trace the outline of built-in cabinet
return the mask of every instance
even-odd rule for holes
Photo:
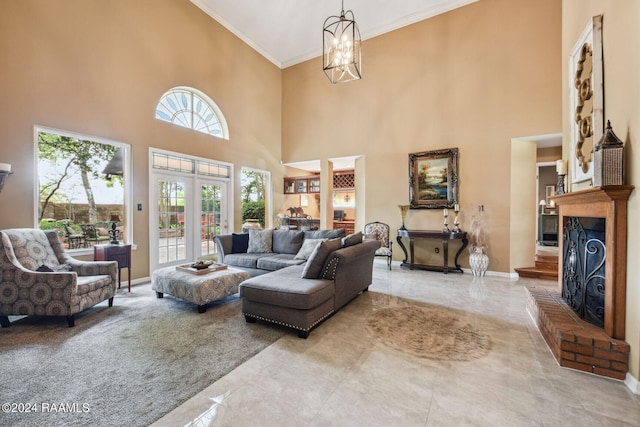
[[[349,210],[349,218],[352,218],[353,211],[355,208],[355,174],[352,169],[347,171],[335,171],[333,175],[333,183],[332,194],[334,205],[334,220],[332,224],[334,229],[344,228],[346,233],[350,234],[354,232],[355,221],[351,219],[345,219],[345,209]],[[320,187],[320,175],[310,175],[312,176],[292,177],[284,177],[284,195],[307,194],[315,194],[316,199],[319,199]],[[341,212],[340,216],[336,218],[336,212]]]
[[[284,178],[284,194],[295,194],[320,193],[320,178],[317,176],[313,176],[311,177],[290,177]]]
[[[300,177],[284,177],[284,194],[320,193],[320,178],[317,174],[312,176]],[[334,172],[333,181],[333,189],[345,190],[350,189],[355,189],[355,176],[354,171],[339,171]]]

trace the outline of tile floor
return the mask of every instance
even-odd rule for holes
[[[401,269],[397,264],[390,273],[384,263],[376,261],[372,287],[312,332],[307,340],[298,339],[295,333],[290,333],[156,422],[154,426],[184,426],[195,420],[202,426],[547,426],[640,426],[640,396],[635,395],[621,382],[559,367],[527,313],[524,285],[528,283],[550,283],[534,279],[509,280],[501,277],[473,278],[471,274],[449,274]],[[433,304],[459,310],[492,339],[492,351],[484,358],[466,362],[436,361],[408,355],[379,343],[366,332],[365,318],[377,308],[405,304]]]

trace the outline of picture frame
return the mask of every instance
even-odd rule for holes
[[[551,199],[555,194],[555,187],[552,185],[546,185],[545,188],[545,197],[546,207],[552,207],[553,205]]]
[[[409,154],[409,179],[410,209],[437,209],[452,208],[459,203],[458,172],[458,161],[459,153],[458,148],[450,148]]]

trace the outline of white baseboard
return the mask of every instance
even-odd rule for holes
[[[639,381],[628,372],[627,371],[626,376],[626,377],[624,381],[625,385],[635,394],[640,394],[640,385]]]

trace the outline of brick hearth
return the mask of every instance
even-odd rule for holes
[[[528,298],[527,309],[537,325],[542,335],[560,366],[579,370],[624,381],[627,372],[630,347],[625,341],[611,338],[605,333],[603,329],[582,320],[572,311],[562,299],[560,292],[556,287],[530,285],[526,287]]]

